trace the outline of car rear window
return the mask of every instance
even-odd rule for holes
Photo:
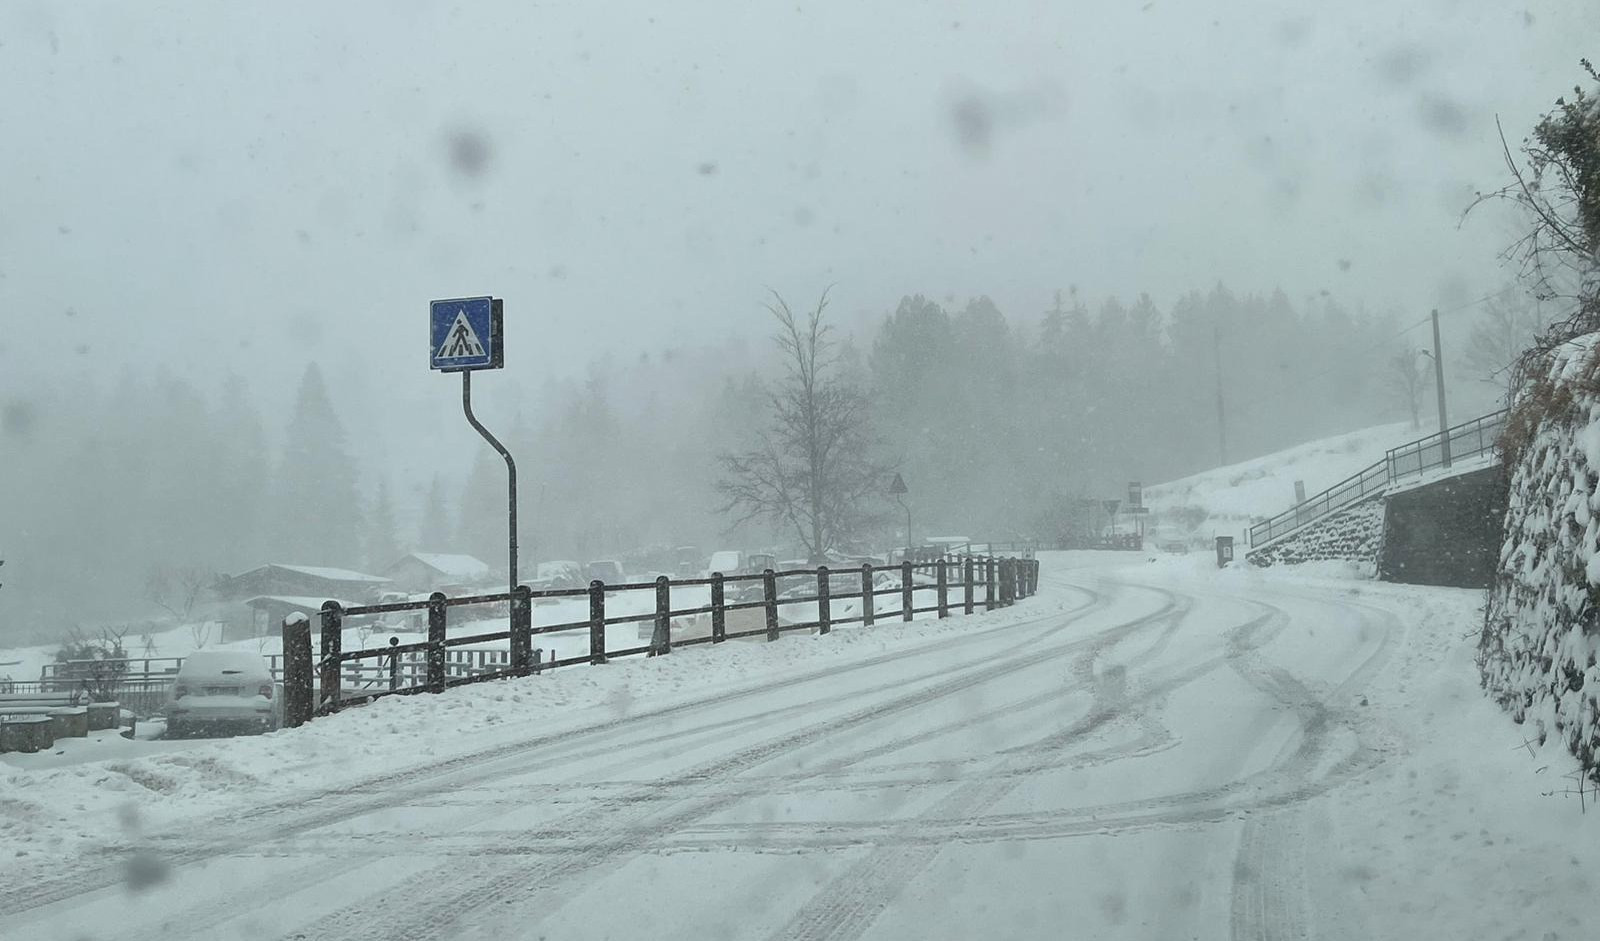
[[[180,669],[181,673],[206,673],[259,675],[268,671],[260,655],[247,652],[221,651],[198,651],[186,658]]]

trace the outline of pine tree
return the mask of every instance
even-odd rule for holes
[[[397,539],[393,508],[386,479],[379,479],[371,511],[367,516],[368,525],[365,543],[365,554],[367,569],[374,572],[383,571],[399,559],[402,551]]]
[[[441,552],[449,550],[454,544],[442,479],[436,474],[432,480],[424,507],[418,534],[420,543],[419,548],[424,551]]]
[[[275,550],[280,560],[345,567],[355,566],[360,560],[361,515],[355,467],[347,449],[344,430],[332,407],[320,369],[314,362],[308,366],[300,384],[277,475],[276,502],[280,529]]]

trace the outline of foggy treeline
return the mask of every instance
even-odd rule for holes
[[[913,294],[879,317],[844,325],[841,369],[869,394],[879,448],[907,480],[917,536],[1050,537],[1058,533],[1077,498],[1121,497],[1126,480],[1157,482],[1331,433],[1408,416],[1408,403],[1395,391],[1390,360],[1423,336],[1396,337],[1397,321],[1317,296],[1294,303],[1285,293],[1237,294],[1220,285],[1160,307],[1147,296],[1089,301],[1065,290],[1041,311],[1001,311],[987,297],[936,300]],[[244,380],[205,392],[172,375],[128,373],[101,392],[23,408],[7,416],[8,467],[20,471],[4,492],[11,532],[4,578],[10,635],[52,636],[73,625],[154,614],[152,581],[175,572],[234,573],[270,561],[326,565],[380,572],[406,550],[467,552],[502,567],[505,547],[505,469],[485,445],[468,475],[405,481],[363,456],[370,437],[362,416],[341,411],[316,364],[305,370],[289,414],[262,415]],[[649,546],[786,548],[787,534],[753,527],[731,532],[715,489],[717,455],[738,447],[763,425],[774,354],[767,342],[729,340],[704,346],[609,355],[590,364],[582,379],[546,384],[501,436],[520,461],[523,576],[540,560],[620,557]],[[886,501],[884,545],[904,539],[902,515]],[[1216,396],[1220,368],[1226,440],[1219,434]]]

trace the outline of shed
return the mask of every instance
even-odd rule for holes
[[[339,568],[274,563],[261,566],[235,576],[221,579],[216,586],[217,595],[226,600],[240,601],[262,595],[333,598],[363,600],[390,583],[388,578]]]
[[[225,631],[224,642],[256,637],[276,637],[285,618],[295,612],[303,613],[310,618],[315,633],[319,624],[319,612],[324,602],[331,600],[339,601],[342,607],[351,607],[354,603],[335,598],[315,596],[280,596],[264,595],[247,599],[243,604],[252,611],[252,632],[244,637],[237,637]]]
[[[488,564],[470,555],[416,552],[404,556],[384,571],[397,590],[415,593],[442,591],[449,594],[483,585],[492,578],[493,572]]]

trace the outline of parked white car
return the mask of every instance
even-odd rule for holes
[[[168,693],[167,734],[176,736],[202,729],[240,728],[263,732],[277,728],[274,681],[263,657],[247,651],[202,651],[194,652],[185,658]]]

